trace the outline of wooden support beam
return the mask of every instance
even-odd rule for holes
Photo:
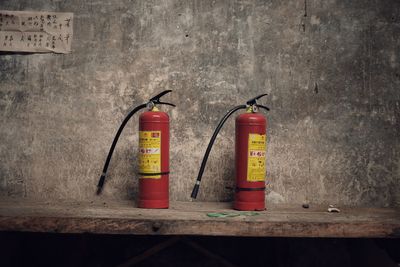
[[[140,254],[129,259],[123,263],[117,266],[118,267],[127,267],[134,266],[139,263],[151,256],[173,245],[181,239],[180,237],[176,236],[171,238],[170,238],[154,246]]]
[[[118,267],[125,267],[136,266],[137,264],[161,251],[174,245],[178,242],[181,242],[187,245],[196,251],[209,258],[220,263],[222,266],[231,267],[237,267],[231,263],[227,260],[203,247],[190,239],[179,236],[175,236],[168,239],[154,246],[140,254],[133,257],[129,259],[117,266]]]
[[[183,238],[182,241],[182,242],[186,244],[205,256],[218,262],[223,266],[230,267],[235,267],[237,266],[233,264],[224,258],[207,249],[195,242],[187,238]]]

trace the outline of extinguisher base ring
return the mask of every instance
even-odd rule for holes
[[[193,189],[191,194],[191,198],[192,200],[197,198],[197,196],[199,191],[200,183],[196,182],[196,183]]]
[[[266,187],[252,188],[246,188],[236,187],[235,191],[237,192],[244,191],[263,191],[267,188]]]
[[[245,211],[262,211],[266,210],[265,206],[265,202],[249,202],[235,201],[234,203],[234,207],[232,207],[236,210]]]
[[[168,209],[169,207],[169,202],[166,198],[166,200],[149,200],[139,199],[138,203],[138,207],[140,208],[155,209]]]
[[[142,176],[147,176],[162,175],[167,175],[171,173],[168,171],[167,172],[151,173],[145,173],[139,172],[138,174]]]

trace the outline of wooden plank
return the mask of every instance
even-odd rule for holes
[[[290,237],[400,237],[400,210],[385,208],[341,208],[341,213],[330,213],[326,211],[327,207],[313,207],[304,210],[301,206],[272,206],[266,211],[256,216],[243,216],[224,218],[211,218],[206,215],[210,212],[232,212],[229,203],[179,202],[171,203],[171,208],[163,210],[136,209],[133,202],[92,202],[88,203],[74,202],[40,202],[36,201],[4,199],[0,201],[0,231],[17,231],[79,233],[127,234],[144,235],[197,235],[220,236]]]

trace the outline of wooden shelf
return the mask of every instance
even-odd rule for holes
[[[220,218],[207,217],[207,213],[214,212],[235,212],[230,209],[231,203],[179,202],[173,202],[170,209],[162,210],[151,210],[135,208],[133,202],[95,202],[85,203],[57,201],[41,202],[17,199],[2,199],[0,203],[0,231],[20,231],[43,232],[72,233],[132,234],[137,235],[192,235],[227,236],[282,237],[400,237],[400,210],[385,208],[341,208],[341,213],[327,213],[327,207],[312,207],[306,210],[300,206],[274,206],[256,216],[244,216]]]

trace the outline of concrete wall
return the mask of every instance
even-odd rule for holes
[[[176,109],[167,108],[171,118],[171,200],[188,200],[207,143],[219,119],[227,109],[257,94],[267,92],[270,96],[264,101],[270,106],[267,162],[268,200],[272,202],[301,203],[306,200],[315,203],[379,206],[400,206],[400,2],[395,0],[389,1],[319,1],[315,0],[261,1],[121,1],[1,0],[0,9],[62,11],[75,12],[73,53],[67,55],[47,54],[21,54],[1,53],[0,61],[0,196],[88,200],[93,199],[97,180],[116,129],[129,109],[164,89],[175,90],[169,99],[178,105]],[[234,127],[232,119],[220,134],[211,154],[199,196],[200,200],[231,200],[233,183]],[[136,162],[138,117],[128,124],[110,166],[109,179],[101,198],[135,199],[137,192]]]

